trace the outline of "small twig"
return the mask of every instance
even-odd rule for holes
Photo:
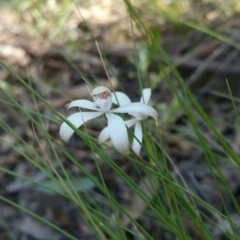
[[[234,97],[231,98],[229,95],[230,94],[228,94],[221,92],[213,90],[210,90],[209,92],[210,94],[225,98],[229,100],[233,100],[237,103],[240,103],[240,98]]]
[[[103,59],[99,46],[97,41],[95,41],[96,46],[100,57],[103,65],[103,67],[107,76],[108,81],[112,91],[114,90],[112,82],[107,69],[106,66],[106,65]]]

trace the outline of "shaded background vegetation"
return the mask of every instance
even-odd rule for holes
[[[106,75],[95,44],[96,39],[106,59],[111,78],[116,89],[123,89],[133,100],[138,101],[140,93],[138,78],[140,74],[143,86],[153,88],[152,103],[160,113],[164,147],[174,161],[192,191],[221,212],[223,207],[202,150],[196,147],[199,143],[196,135],[182,110],[174,101],[174,96],[148,48],[147,36],[143,34],[142,27],[132,20],[123,1],[34,1],[24,1],[1,2],[0,13],[0,58],[62,114],[66,116],[65,104],[74,99],[89,97],[84,78],[94,85],[107,85]],[[157,44],[162,45],[168,56],[213,122],[230,146],[239,156],[239,128],[226,83],[227,78],[238,110],[239,110],[240,74],[239,36],[240,23],[239,19],[240,5],[239,1],[206,0],[198,1],[183,0],[175,1],[131,1],[149,32],[155,34]],[[6,169],[49,186],[53,183],[47,180],[46,175],[24,157],[31,156],[33,161],[39,162],[49,158],[55,163],[55,156],[41,132],[36,132],[29,118],[18,109],[12,107],[6,95],[1,92],[1,107],[0,184],[0,191],[2,195],[50,221],[79,239],[95,239],[95,235],[74,205],[65,198],[37,187],[31,183],[8,173]],[[54,118],[53,114],[40,102],[36,103],[32,95],[4,68],[0,66],[0,86],[7,91],[36,121],[43,121],[48,133],[59,142],[92,174],[98,176],[93,154],[85,142],[76,136],[67,144],[61,142],[58,135],[60,121],[40,120],[40,115],[35,114],[36,108],[44,116]],[[68,239],[13,206],[0,201],[0,239]],[[239,169],[229,161],[223,160],[226,155],[222,147],[202,121],[199,118],[198,125],[206,138],[211,149],[220,159],[220,167],[237,201],[240,197],[240,178]],[[60,159],[74,178],[74,186],[91,205],[90,196],[100,202],[102,210],[106,215],[112,214],[105,198],[83,174],[60,153]],[[99,159],[99,163],[108,188],[113,196],[128,209],[132,209],[136,203],[132,200],[134,195],[129,187],[103,160]],[[134,215],[154,239],[174,239],[173,235],[156,220],[154,214],[141,202],[137,207],[141,210]],[[136,173],[136,168],[124,157],[119,155],[107,147],[106,152],[135,181],[140,185],[141,181]],[[240,223],[240,219],[234,204],[223,186],[220,184],[229,213],[234,221]],[[211,229],[215,239],[228,239],[224,234],[229,231],[229,224],[224,220],[219,220],[217,228]],[[97,137],[100,130],[99,123],[91,123],[87,125],[92,136]],[[198,230],[189,223],[188,227],[193,239],[202,239]],[[14,134],[3,128],[5,121],[26,143],[21,142]],[[42,160],[31,152],[33,147],[43,158]],[[139,67],[134,62],[135,54],[139,60]],[[158,59],[165,65],[164,59],[159,54]],[[174,76],[169,70],[169,77],[175,82]]]

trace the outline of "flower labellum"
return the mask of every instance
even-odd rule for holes
[[[107,98],[111,97],[111,93],[109,89],[105,87],[101,86],[96,88],[92,91],[91,96],[92,96],[94,101],[96,101],[98,99],[109,99]]]

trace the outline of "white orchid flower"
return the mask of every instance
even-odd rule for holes
[[[145,88],[142,92],[142,96],[139,103],[132,103],[130,99],[125,93],[116,91],[113,95],[112,100],[112,102],[120,106],[120,108],[126,106],[133,104],[141,104],[142,108],[142,111],[130,111],[127,113],[135,117],[133,119],[125,121],[126,126],[130,128],[131,127],[135,125],[134,130],[134,137],[133,141],[132,146],[133,151],[138,155],[140,154],[142,140],[143,140],[142,128],[141,121],[146,119],[148,115],[152,117],[156,120],[158,117],[156,110],[146,105],[149,101],[151,94],[151,89],[149,88]],[[110,138],[110,129],[107,127],[102,130],[102,131],[99,136],[100,143],[102,143],[106,141],[106,140]],[[150,115],[145,111],[145,107],[147,107],[151,109],[151,110],[154,114]]]
[[[77,128],[89,120],[93,119],[102,115],[106,116],[108,123],[109,134],[109,138],[111,138],[113,145],[118,151],[126,153],[129,151],[129,143],[127,131],[126,126],[122,118],[113,113],[125,113],[134,112],[135,115],[143,111],[141,103],[134,103],[120,107],[114,110],[110,110],[112,105],[112,95],[111,91],[107,88],[101,86],[94,89],[91,94],[93,98],[93,102],[86,100],[82,99],[73,101],[68,105],[68,109],[75,107],[80,108],[80,112],[74,113],[66,119]],[[67,142],[73,134],[74,130],[65,122],[63,122],[60,128],[59,134],[62,139]],[[155,113],[150,108],[145,108],[146,114],[153,117],[155,116]],[[90,112],[82,112],[81,108],[92,110],[94,110]],[[101,140],[99,137],[99,143]]]

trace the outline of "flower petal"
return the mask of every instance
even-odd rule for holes
[[[143,139],[142,128],[141,122],[137,121],[137,122],[134,129],[134,135],[135,135],[133,140],[132,147],[133,151],[138,155],[140,154],[141,147],[142,139]]]
[[[124,121],[125,125],[130,128],[131,127],[136,124],[137,120],[134,118],[129,120]]]
[[[131,100],[130,99],[125,93],[116,91],[117,92],[112,93],[112,101],[113,103],[118,105],[121,106],[126,105],[131,103]]]
[[[102,112],[77,112],[79,113],[75,113],[68,117],[67,120],[71,122],[76,128],[78,128],[85,122],[86,122],[103,114]],[[65,122],[64,121],[60,127],[59,135],[63,141],[68,142],[68,141],[74,132],[74,130]]]
[[[142,90],[142,96],[140,100],[140,104],[141,103],[147,104],[149,102],[151,95],[151,88],[146,88]]]
[[[100,144],[106,141],[110,138],[110,134],[109,127],[108,126],[104,128],[100,133],[98,139],[99,144]]]
[[[119,151],[124,153],[128,153],[129,151],[129,143],[127,129],[125,124],[122,118],[112,113],[106,113],[106,118],[107,116],[109,130],[112,142],[114,147]]]
[[[131,114],[135,116],[137,115],[135,114],[146,115],[150,116],[156,120],[157,120],[158,116],[158,115],[157,111],[153,108],[149,106],[142,103],[134,102],[136,103],[133,103],[126,105],[120,107],[112,110],[109,112],[120,113],[126,113]]]
[[[110,138],[110,133],[109,128],[108,126],[104,128],[100,133],[98,138],[99,144],[100,144],[106,141]],[[137,120],[135,118],[125,121],[124,122],[126,126],[130,128],[131,127],[136,124]]]
[[[87,109],[99,111],[99,109],[95,107],[95,106],[94,102],[93,102],[86,100],[82,99],[84,100],[79,99],[81,100],[75,100],[70,103],[67,108],[68,109],[74,107],[84,108]]]

